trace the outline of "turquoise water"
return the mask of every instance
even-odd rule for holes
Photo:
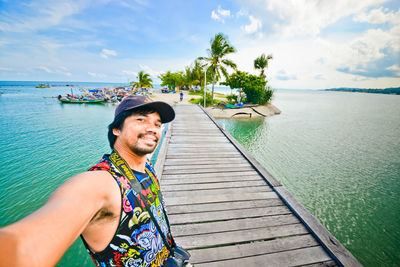
[[[273,103],[282,110],[282,114],[265,120],[245,121],[219,121],[303,204],[366,266],[392,266],[400,263],[400,222],[399,218],[400,194],[400,96],[308,91],[282,91],[277,92]],[[112,119],[115,105],[76,105],[60,104],[53,96],[71,91],[64,83],[50,83],[53,88],[33,88],[40,82],[0,82],[0,159],[3,164],[0,170],[0,227],[11,223],[27,215],[42,205],[53,190],[68,178],[85,170],[99,160],[103,154],[109,152],[107,137],[107,126]],[[57,266],[93,266],[80,240],[77,240]],[[79,83],[83,88],[104,87],[112,84]]]
[[[86,170],[100,159],[103,154],[110,151],[107,138],[107,126],[112,120],[115,106],[109,105],[86,105],[60,104],[57,99],[49,97],[71,91],[70,87],[60,86],[67,83],[51,83],[59,86],[48,88],[33,88],[39,83],[12,83],[1,82],[0,109],[0,159],[3,166],[0,170],[0,226],[6,225],[27,215],[42,205],[54,189],[67,179],[76,174]],[[57,266],[94,266],[86,252],[81,241],[77,240]],[[110,84],[101,84],[81,83],[80,86],[90,88],[107,86]]]
[[[389,95],[312,91],[278,90],[272,103],[282,110],[282,114],[263,120],[248,121],[244,120],[218,120],[237,140],[313,214],[317,217],[326,228],[365,266],[398,266],[400,261],[400,112],[400,96]]]

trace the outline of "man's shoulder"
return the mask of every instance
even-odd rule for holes
[[[89,170],[90,171],[94,171],[103,170],[108,171],[110,168],[109,154],[105,154],[99,162],[92,166]]]
[[[86,188],[90,188],[94,190],[98,190],[103,191],[103,189],[108,188],[114,183],[116,183],[112,180],[114,180],[109,172],[104,170],[95,170],[91,171],[88,171],[80,173],[72,177],[68,180],[65,182],[74,184],[77,186],[81,186]]]

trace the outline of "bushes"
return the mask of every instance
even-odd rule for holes
[[[245,98],[248,103],[260,104],[264,104],[271,100],[272,96],[273,96],[273,92],[270,87],[267,86],[267,81],[264,76],[260,76],[249,74],[245,72],[238,71],[230,75],[229,79],[223,84],[228,85],[233,89],[241,88],[245,94]]]
[[[237,104],[238,102],[237,97],[238,99],[238,96],[233,94],[231,95],[227,95],[226,97],[229,104]]]
[[[203,97],[197,99],[193,98],[189,100],[190,103],[195,104],[199,104],[203,106],[204,104],[204,94]],[[206,96],[206,106],[207,106],[211,105],[211,101],[212,97],[210,92],[209,94],[207,91]],[[215,99],[214,98],[214,103],[212,104],[217,104],[219,101]]]

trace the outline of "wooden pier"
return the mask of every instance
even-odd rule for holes
[[[160,151],[156,165],[156,170],[161,180],[161,185],[166,202],[173,234],[178,244],[189,250],[192,255],[191,261],[196,267],[207,266],[362,266],[359,262],[299,203],[231,136],[214,121],[199,105],[175,105],[176,119],[170,124]]]

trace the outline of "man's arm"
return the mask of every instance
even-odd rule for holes
[[[88,225],[95,214],[101,209],[108,206],[111,198],[112,190],[116,185],[109,173],[102,171],[95,171],[80,174],[70,179],[63,184],[53,193],[42,207],[30,215],[15,223],[0,229],[0,266],[54,266],[66,251],[79,236]]]

